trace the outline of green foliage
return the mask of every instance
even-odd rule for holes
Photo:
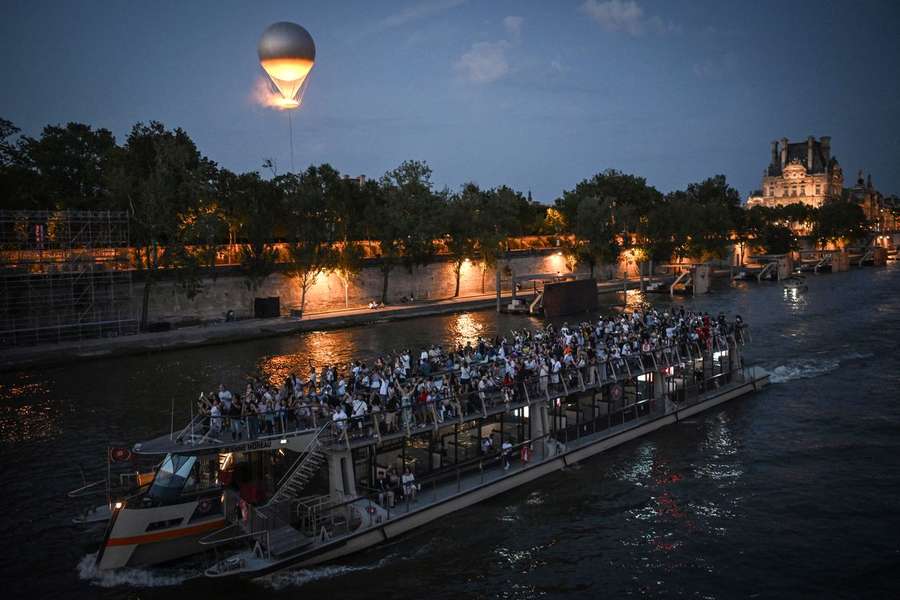
[[[138,248],[139,266],[144,272],[144,296],[141,315],[141,328],[147,327],[150,291],[156,280],[158,269],[165,267],[179,268],[183,287],[191,294],[196,294],[199,278],[196,274],[197,261],[185,247],[183,222],[180,216],[191,212],[212,196],[210,185],[216,166],[201,155],[192,141],[182,129],[169,131],[159,122],[135,125],[123,146],[114,149],[105,168],[105,180],[113,206],[127,207],[131,217],[131,242]]]
[[[844,201],[834,201],[825,204],[819,208],[818,217],[813,229],[813,237],[821,243],[842,241],[855,242],[863,238],[867,234],[866,220],[864,212],[861,206],[855,203]]]
[[[564,192],[562,197],[556,201],[556,208],[563,217],[566,231],[574,234],[574,241],[566,245],[566,252],[579,263],[588,265],[593,276],[595,267],[602,263],[611,263],[617,260],[622,250],[632,245],[632,233],[641,233],[645,236],[651,230],[653,213],[660,205],[663,197],[654,187],[648,186],[645,179],[613,170],[607,170],[577,184],[574,190]]]
[[[766,223],[761,230],[758,239],[758,243],[767,254],[786,254],[797,247],[792,230],[787,226],[778,224]]]

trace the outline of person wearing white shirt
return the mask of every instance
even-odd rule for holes
[[[504,440],[501,446],[502,457],[503,461],[503,466],[504,470],[508,470],[510,467],[510,457],[512,448],[512,444],[508,440]]]
[[[404,495],[407,499],[411,499],[413,502],[417,502],[417,487],[415,483],[415,477],[407,466],[404,470],[401,480]]]
[[[332,416],[332,419],[336,427],[338,432],[343,432],[346,426],[347,416],[344,410],[343,404],[339,404],[337,408]]]
[[[210,429],[213,434],[217,434],[221,431],[222,425],[221,411],[218,400],[215,400],[210,410]]]
[[[232,393],[228,390],[227,390],[223,384],[220,384],[218,393],[218,397],[224,411],[227,414],[230,410],[233,397]]]

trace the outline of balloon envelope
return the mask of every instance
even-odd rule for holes
[[[298,24],[287,22],[278,22],[268,27],[263,33],[258,45],[258,52],[260,63],[282,96],[283,105],[287,107],[295,107],[299,105],[303,85],[315,63],[315,44],[309,32]]]

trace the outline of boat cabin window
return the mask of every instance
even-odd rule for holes
[[[201,457],[190,455],[169,454],[161,465],[148,494],[152,498],[161,502],[171,502],[176,500],[181,494],[198,492],[218,485],[218,471],[215,457]]]

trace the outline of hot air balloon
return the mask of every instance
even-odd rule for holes
[[[279,92],[278,106],[285,109],[296,108],[300,105],[308,76],[315,63],[315,44],[309,32],[301,26],[290,22],[278,22],[271,25],[263,32],[258,45],[258,54],[261,65]]]

